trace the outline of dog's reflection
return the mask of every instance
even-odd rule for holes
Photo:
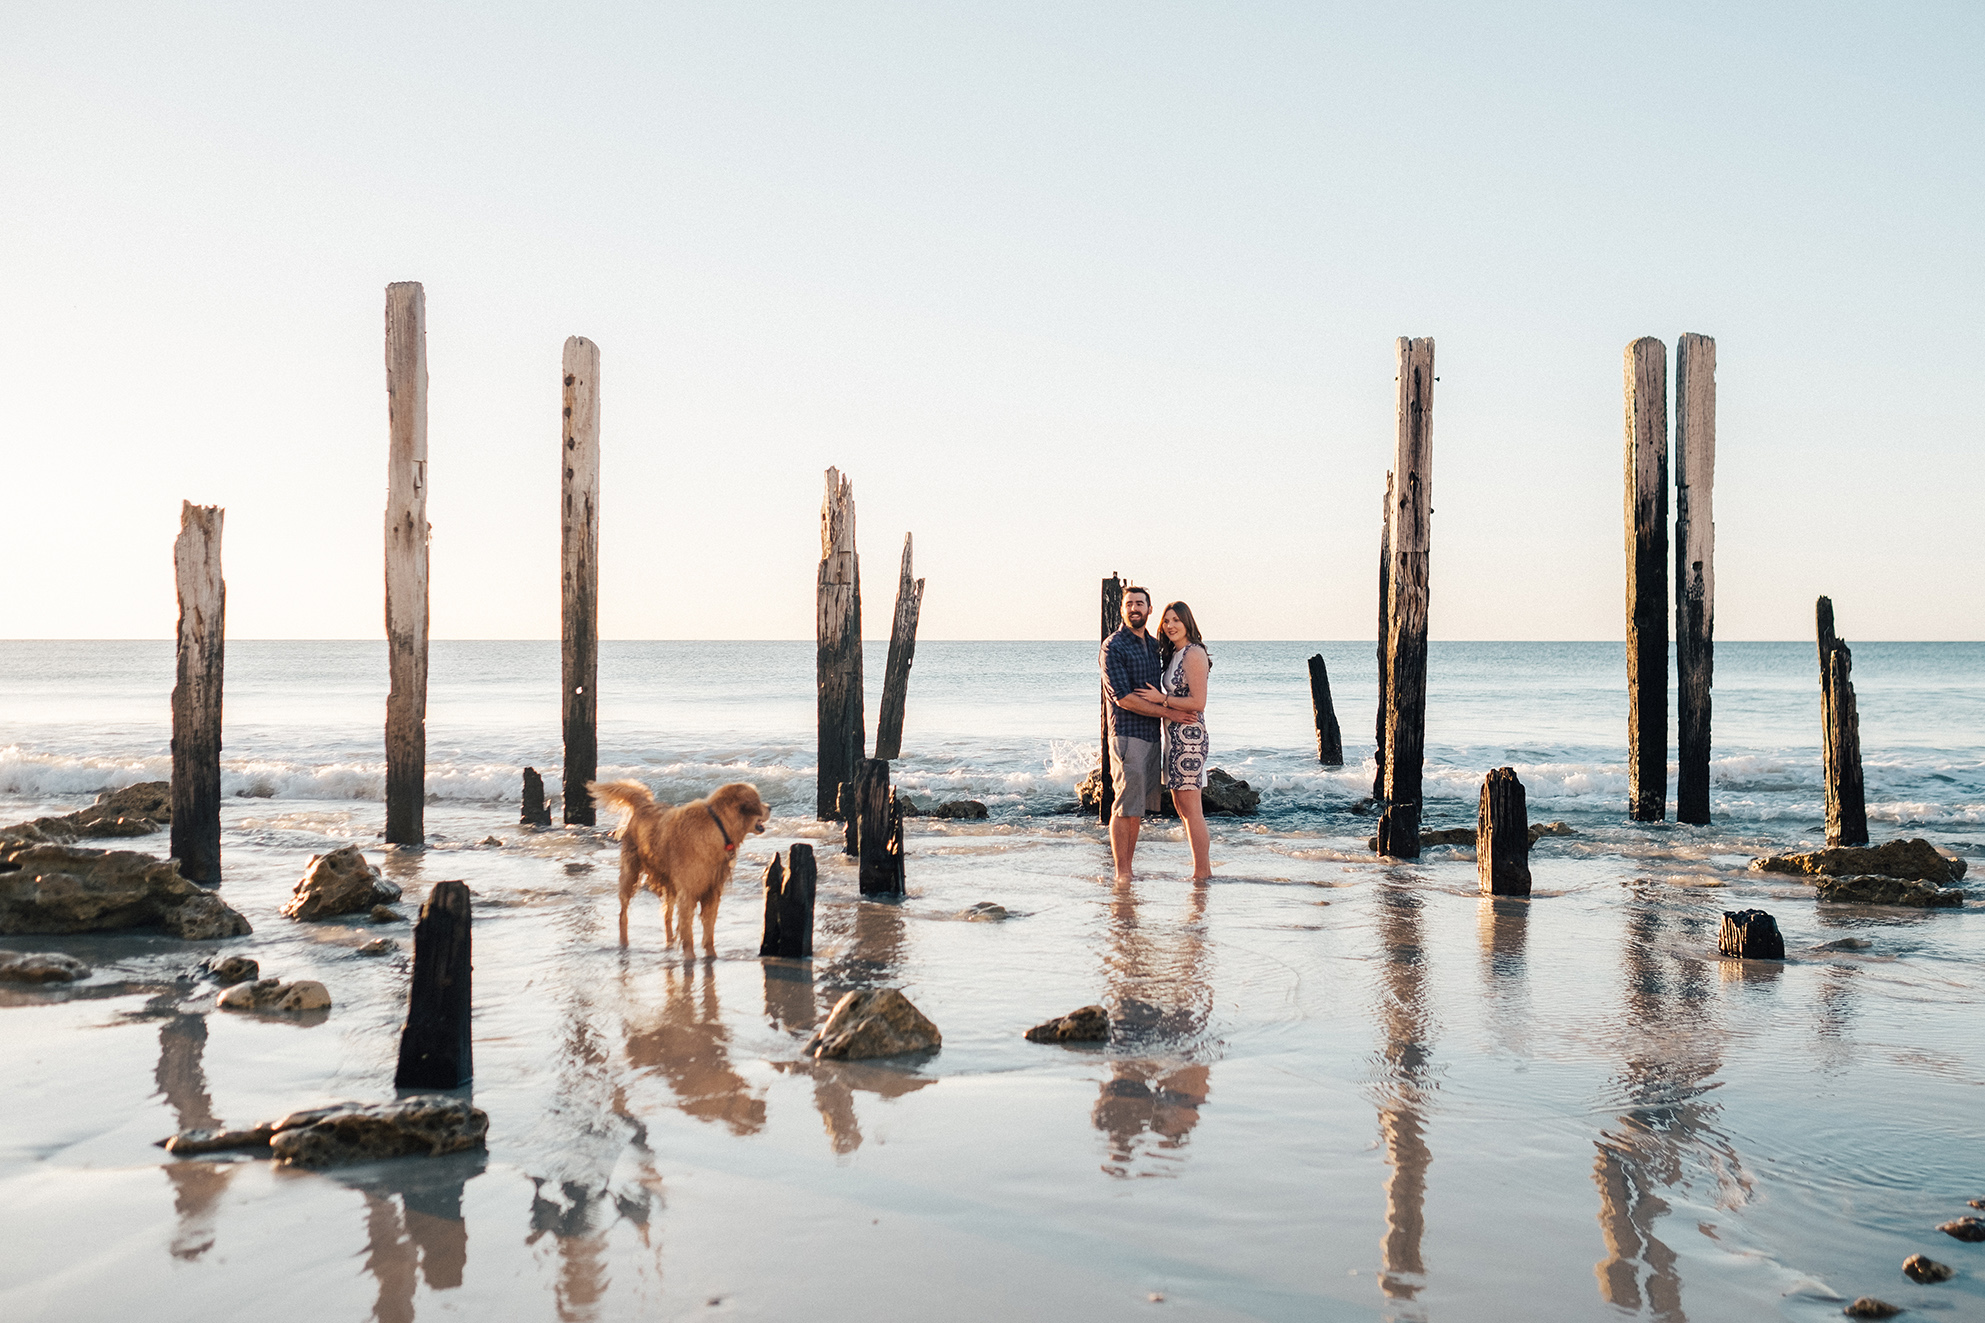
[[[630,989],[626,1045],[628,1060],[635,1068],[665,1080],[685,1114],[707,1122],[720,1122],[737,1135],[755,1134],[765,1126],[767,1104],[732,1066],[729,1055],[731,1036],[722,1019],[714,969],[706,964],[662,969],[663,997],[660,1007],[641,1007]]]

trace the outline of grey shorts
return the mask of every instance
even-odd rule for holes
[[[1137,818],[1158,812],[1163,784],[1159,741],[1112,735],[1110,741],[1112,778],[1115,795],[1112,811],[1114,817]]]

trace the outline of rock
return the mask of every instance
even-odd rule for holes
[[[1985,1199],[1972,1199],[1967,1201],[1968,1206],[1979,1209],[1985,1209]]]
[[[328,1009],[333,1001],[323,983],[312,980],[289,982],[269,978],[238,983],[228,988],[217,997],[216,1006],[221,1009],[284,1013],[292,1013]]]
[[[1420,842],[1423,847],[1432,846],[1472,846],[1476,845],[1477,829],[1473,828],[1429,829],[1420,833]]]
[[[67,982],[89,977],[92,971],[80,961],[61,953],[22,953],[0,952],[0,981],[31,983]]]
[[[1838,877],[1821,876],[1815,880],[1817,898],[1820,902],[1877,904],[1916,907],[1957,907],[1963,903],[1963,892],[1955,888],[1941,888],[1929,882],[1873,875]]]
[[[1892,1317],[1904,1311],[1899,1307],[1872,1297],[1860,1297],[1841,1310],[1847,1317],[1861,1319],[1883,1319]]]
[[[1547,823],[1532,823],[1529,828],[1530,843],[1534,846],[1541,837],[1548,836],[1569,836],[1577,834],[1568,824],[1561,820]]]
[[[373,907],[369,914],[370,920],[376,923],[405,922],[405,916],[386,905],[382,904]]]
[[[905,817],[925,816],[930,812],[929,808],[920,804],[911,797],[900,792],[897,796],[897,805],[901,815]]]
[[[1101,806],[1103,773],[1100,767],[1092,770],[1077,786],[1078,803],[1083,810],[1099,811]]]
[[[1107,1041],[1109,1037],[1109,1020],[1104,1006],[1091,1004],[1057,1018],[1051,1019],[1026,1031],[1024,1037],[1029,1041],[1046,1043]]]
[[[1933,1284],[1950,1280],[1955,1274],[1955,1270],[1949,1266],[1931,1259],[1919,1253],[1911,1256],[1903,1262],[1902,1271],[1910,1280],[1923,1284]]]
[[[1767,912],[1754,908],[1740,911],[1723,913],[1719,938],[1719,950],[1722,955],[1750,959],[1767,959],[1782,960],[1785,955],[1783,940],[1774,918]]]
[[[1970,1243],[1985,1242],[1985,1221],[1969,1216],[1964,1216],[1940,1225],[1936,1229],[1958,1240]]]
[[[484,838],[481,844],[485,846],[498,847],[503,846],[505,842],[499,838],[492,835]]]
[[[280,912],[286,916],[305,921],[369,911],[376,906],[401,899],[400,887],[384,880],[380,870],[366,861],[356,845],[347,845],[322,856],[312,856],[289,901]]]
[[[803,1051],[821,1060],[854,1060],[927,1051],[941,1047],[941,1036],[937,1028],[897,988],[851,991],[836,1004],[826,1022]]]
[[[941,803],[931,810],[930,816],[942,819],[983,820],[988,817],[987,805],[975,800],[958,800]]]
[[[362,956],[382,956],[396,953],[399,949],[397,943],[388,938],[376,938],[356,948],[355,954]]]
[[[1365,816],[1371,815],[1378,808],[1377,801],[1373,798],[1368,796],[1359,799],[1349,806],[1348,811],[1354,815]]]
[[[488,1115],[463,1099],[439,1095],[416,1095],[389,1103],[318,1110],[306,1123],[287,1117],[273,1135],[271,1146],[277,1163],[317,1169],[342,1163],[418,1155],[433,1156],[482,1147],[488,1130]]]
[[[1867,875],[1923,881],[1938,884],[1956,883],[1965,875],[1966,867],[1964,860],[1945,855],[1922,838],[1892,840],[1878,847],[1829,847],[1811,852],[1782,854],[1754,859],[1750,865],[1752,871],[1812,876],[1841,877]]]
[[[146,782],[101,794],[92,806],[61,817],[45,817],[0,829],[0,840],[28,843],[67,843],[86,838],[137,836],[155,832],[171,820],[169,782]]]
[[[216,980],[224,986],[255,980],[259,975],[259,965],[254,959],[239,955],[230,955],[209,960],[205,967]]]
[[[188,1157],[218,1151],[268,1147],[275,1130],[271,1123],[246,1130],[208,1129],[188,1129],[162,1142],[161,1146],[176,1156]]]
[[[1253,791],[1247,782],[1238,780],[1219,768],[1212,768],[1207,771],[1207,783],[1202,792],[1202,812],[1208,815],[1248,816],[1259,812],[1260,792]]]
[[[970,921],[999,921],[1009,917],[1009,912],[1002,906],[989,902],[978,902],[963,911],[957,917]]]
[[[50,843],[0,842],[0,934],[89,932],[128,929],[158,929],[194,940],[246,935],[251,925],[212,891],[181,878],[174,862],[131,851],[106,850]]]
[[[1848,937],[1816,945],[1812,949],[1818,951],[1856,952],[1871,949],[1874,943],[1865,939]]]

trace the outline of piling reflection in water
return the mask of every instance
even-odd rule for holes
[[[1636,897],[1627,921],[1622,962],[1625,984],[1619,1031],[1626,1046],[1622,1072],[1613,1080],[1628,1109],[1599,1138],[1593,1176],[1600,1195],[1600,1228],[1608,1253],[1594,1269],[1602,1299],[1620,1309],[1646,1313],[1667,1323],[1685,1323],[1677,1254],[1655,1233],[1670,1207],[1662,1192],[1681,1186],[1696,1164],[1719,1186],[1719,1204],[1742,1203],[1751,1187],[1728,1140],[1712,1124],[1719,1107],[1706,1099],[1720,1065],[1721,1029],[1715,1014],[1715,988],[1705,960],[1679,953],[1682,944],[1700,939],[1683,918],[1664,912],[1650,897]]]
[[[174,1013],[163,1020],[160,1027],[160,1054],[155,1076],[159,1091],[175,1114],[177,1130],[216,1127],[202,1062],[208,1033],[205,1015]],[[165,1172],[173,1187],[176,1223],[169,1250],[176,1259],[192,1261],[203,1255],[216,1242],[216,1210],[233,1174],[233,1163],[183,1160],[166,1162]],[[170,995],[154,1004],[170,1002]]]
[[[1422,901],[1402,878],[1381,882],[1377,895],[1378,934],[1382,964],[1376,1011],[1383,1038],[1377,1060],[1378,1123],[1390,1174],[1386,1183],[1386,1230],[1381,1242],[1380,1288],[1390,1303],[1410,1310],[1401,1317],[1422,1318],[1417,1298],[1425,1284],[1426,1268],[1422,1249],[1427,1178],[1432,1153],[1425,1139],[1425,1111],[1437,1085],[1432,1064],[1433,1025],[1426,1004],[1425,973],[1420,926]]]
[[[1480,943],[1482,984],[1490,1029],[1500,1047],[1519,1057],[1529,1058],[1532,1021],[1526,965],[1528,927],[1531,903],[1528,898],[1484,897],[1478,901],[1478,931]]]
[[[367,1246],[365,1269],[376,1281],[376,1297],[372,1317],[380,1323],[410,1323],[416,1317],[415,1294],[421,1282],[432,1292],[461,1288],[468,1262],[468,1233],[461,1206],[465,1185],[485,1170],[487,1155],[482,1150],[411,1161],[368,1165],[360,1176],[333,1172],[333,1179],[362,1195]],[[296,1179],[317,1179],[299,1174]]]
[[[1114,883],[1109,906],[1109,943],[1105,955],[1106,1002],[1112,1013],[1111,1075],[1100,1086],[1091,1122],[1109,1137],[1108,1157],[1101,1170],[1114,1177],[1171,1175],[1210,1095],[1210,1064],[1219,1047],[1207,1037],[1212,1002],[1204,924],[1209,889],[1204,883],[1191,886],[1184,923],[1167,919],[1152,930],[1142,927],[1135,884]]]
[[[833,1153],[850,1155],[864,1142],[853,1098],[857,1090],[892,1099],[934,1084],[937,1080],[890,1067],[860,1063],[821,1062],[805,1059],[769,1063],[780,1073],[811,1076],[814,1100]],[[809,961],[766,960],[763,965],[766,1016],[773,1025],[800,1037],[810,1037],[843,991],[831,988],[823,995],[817,986]],[[902,941],[901,920],[892,907],[863,905],[859,908],[885,911],[870,928],[870,937],[887,945]],[[865,965],[870,963],[866,957],[857,957]]]

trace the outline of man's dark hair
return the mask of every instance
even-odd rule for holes
[[[1121,592],[1126,599],[1130,594],[1134,593],[1144,596],[1148,607],[1151,605],[1153,599],[1148,589],[1140,586],[1126,585]]]

